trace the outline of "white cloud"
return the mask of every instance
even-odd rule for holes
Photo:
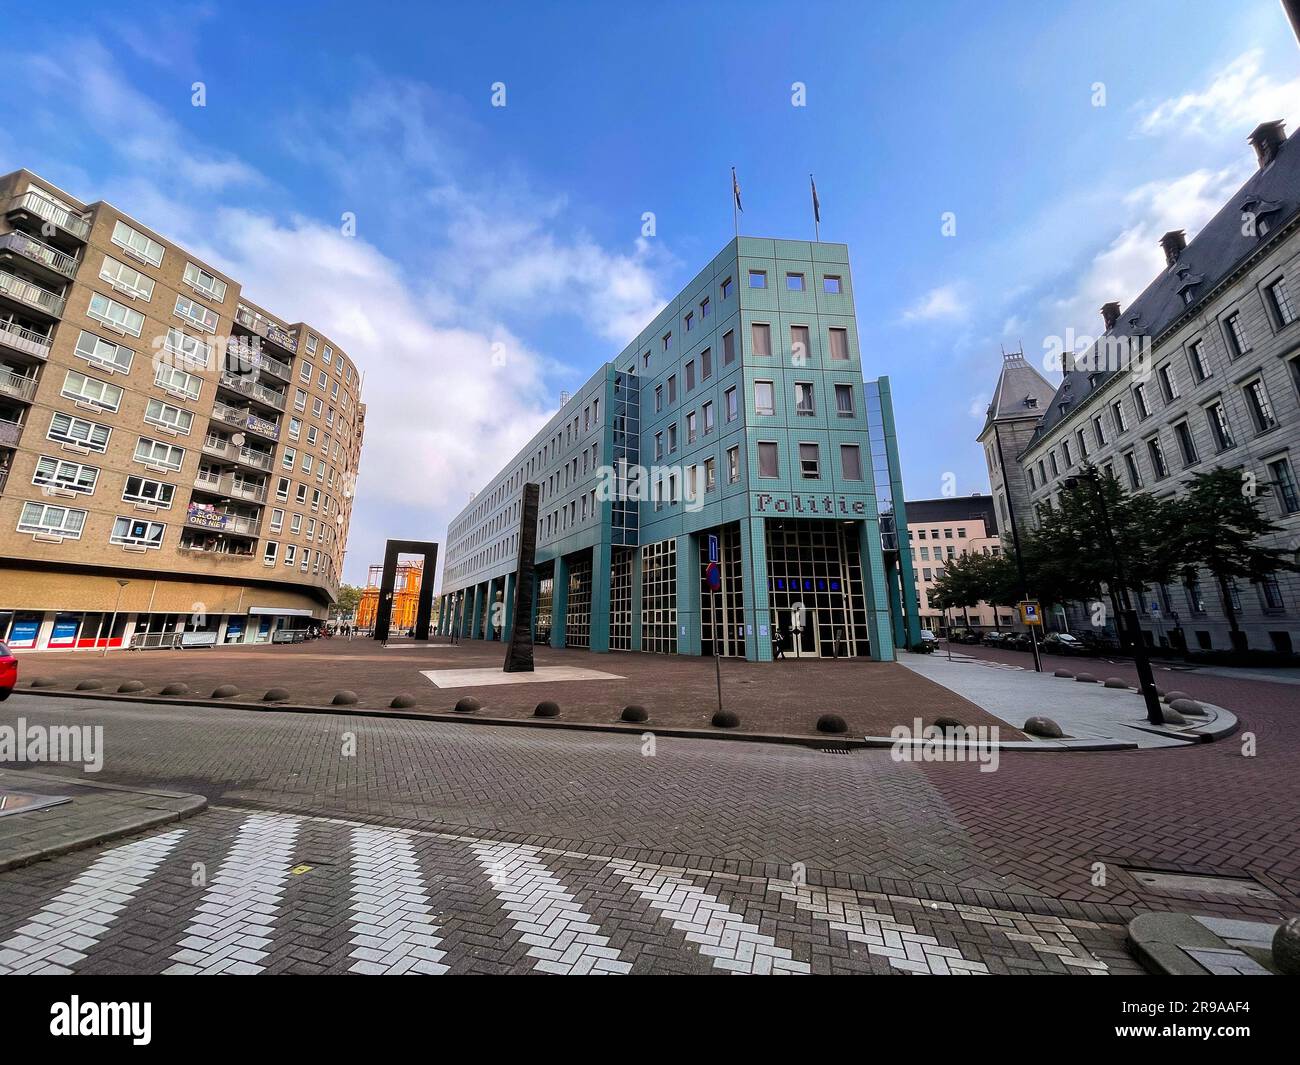
[[[968,407],[968,412],[969,416],[982,422],[986,418],[989,405],[991,401],[991,394],[985,392],[977,395],[972,398]]]
[[[1138,128],[1143,133],[1187,132],[1216,137],[1224,134],[1243,136],[1262,122],[1277,119],[1286,119],[1293,130],[1300,98],[1300,77],[1282,83],[1262,70],[1263,52],[1257,49],[1244,53],[1213,74],[1204,88],[1164,100],[1153,106],[1147,103]]]
[[[957,285],[950,284],[932,289],[903,311],[902,320],[909,322],[945,320],[959,320],[966,316],[968,308],[961,296]]]

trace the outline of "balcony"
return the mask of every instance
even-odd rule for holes
[[[0,418],[0,446],[16,447],[20,438],[23,427],[21,423]]]
[[[187,510],[185,522],[186,526],[218,534],[254,537],[259,536],[261,519],[230,513],[213,508],[191,504]]]
[[[0,394],[29,403],[33,400],[36,390],[37,383],[35,378],[27,377],[4,368],[0,368]]]
[[[262,315],[242,305],[237,306],[235,322],[246,329],[266,339],[292,354],[297,353],[297,340],[293,333]]]
[[[52,340],[49,336],[19,325],[13,322],[0,321],[0,345],[41,360],[47,360]]]
[[[267,419],[253,413],[249,410],[234,407],[218,401],[214,402],[212,416],[225,423],[242,429],[246,429],[272,440],[279,440],[279,419]]]
[[[61,251],[23,232],[12,231],[0,235],[0,257],[19,256],[27,263],[37,267],[43,275],[47,275],[57,281],[69,280],[74,277],[78,266],[77,257]]]
[[[265,501],[267,493],[265,484],[250,481],[236,474],[229,473],[217,474],[200,470],[194,481],[195,489],[232,499],[242,499],[260,503]]]
[[[275,391],[244,376],[223,372],[219,381],[220,385],[278,411],[283,411],[285,407],[285,395]]]
[[[0,271],[0,294],[28,307],[57,318],[62,317],[65,301],[62,296],[23,279],[7,271]]]
[[[253,365],[286,382],[290,381],[292,377],[292,369],[290,363],[275,358],[259,351],[253,358]]]
[[[30,190],[14,198],[6,212],[10,217],[26,218],[38,225],[42,222],[51,223],[57,230],[56,234],[43,230],[51,239],[64,240],[71,238],[80,243],[85,243],[91,231],[91,222],[71,212],[35,190]]]

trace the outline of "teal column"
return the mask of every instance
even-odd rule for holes
[[[470,630],[468,634],[470,639],[478,639],[482,638],[483,606],[484,600],[482,584],[475,584],[472,591],[472,607],[470,613]]]
[[[567,617],[567,598],[569,578],[569,566],[563,557],[557,557],[554,562],[551,644],[553,648],[563,648],[565,644],[565,633]]]
[[[485,618],[485,623],[483,635],[485,640],[491,641],[496,638],[495,634],[496,594],[498,583],[498,578],[490,578],[487,584]]]
[[[677,653],[697,656],[701,654],[700,621],[700,537],[696,534],[686,534],[676,537],[676,598],[677,620]]]
[[[442,630],[445,619],[445,612],[443,608],[444,604],[444,596],[440,595],[437,602],[438,608],[438,621],[435,631],[437,635],[442,635]]]
[[[609,652],[611,585],[611,545],[606,539],[592,547],[592,593],[589,649],[594,652]]]
[[[873,519],[858,523],[864,585],[864,595],[871,648],[871,659],[878,661],[895,661],[895,653],[890,607],[878,520]]]
[[[746,629],[746,659],[752,661],[771,661],[773,657],[770,602],[768,584],[764,519],[759,517],[740,519],[742,564],[745,581],[743,592],[744,622]]]
[[[642,650],[641,616],[642,612],[642,554],[640,546],[632,547],[631,624],[631,650],[638,652]]]
[[[508,573],[503,579],[503,587],[504,607],[502,637],[503,641],[509,641],[513,628],[515,590],[518,578],[516,573]]]

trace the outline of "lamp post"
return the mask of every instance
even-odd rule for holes
[[[1123,609],[1123,622],[1128,631],[1139,679],[1139,685],[1147,710],[1147,719],[1150,724],[1163,725],[1164,721],[1149,659],[1136,611],[1132,606],[1123,560],[1114,537],[1103,485],[1096,468],[1088,467],[1079,476],[1066,478],[1063,483],[1067,489],[1072,489],[1085,480],[1095,491],[1099,507],[1102,530],[1115,567],[1115,576]]]
[[[111,641],[113,629],[115,628],[116,617],[119,610],[123,590],[129,584],[128,580],[118,578],[116,582],[119,588],[115,604],[115,607],[111,617],[109,631],[105,640],[104,646],[101,657],[106,658],[108,648]]]

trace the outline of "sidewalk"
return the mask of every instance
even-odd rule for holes
[[[1084,741],[1117,741],[1136,748],[1178,747],[1204,740],[1207,732],[1218,734],[1235,726],[1236,717],[1224,709],[1204,704],[1208,717],[1189,720],[1188,726],[1163,728],[1147,724],[1144,700],[1135,690],[1106,688],[1100,683],[1083,683],[1042,672],[954,653],[950,661],[946,652],[937,651],[928,655],[905,653],[899,656],[900,663],[914,672],[954,692],[1015,729],[1022,729],[1029,716],[1044,716],[1056,722],[1067,738]],[[1072,673],[1089,672],[1100,681],[1106,680],[1105,663],[1074,663]]]
[[[128,788],[71,776],[48,776],[29,771],[0,770],[0,809],[26,796],[65,798],[69,801],[32,810],[0,816],[0,872],[175,821],[202,811],[208,803],[202,796],[173,792]]]

